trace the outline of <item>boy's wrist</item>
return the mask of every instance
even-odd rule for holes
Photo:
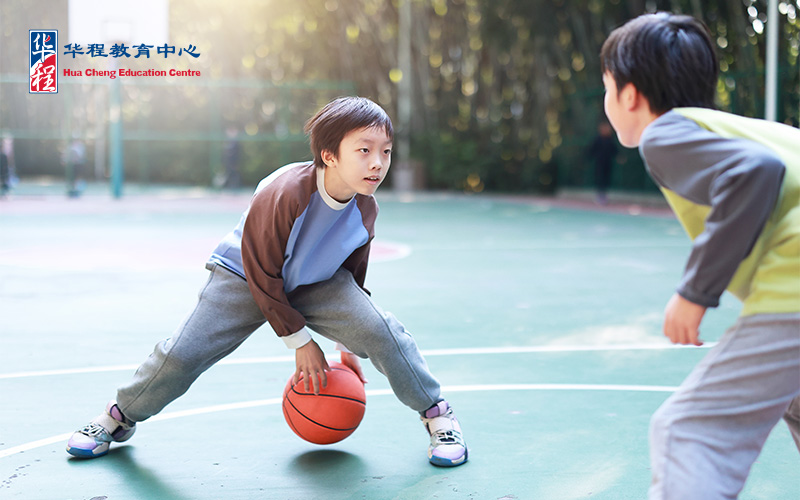
[[[676,293],[686,300],[695,304],[708,308],[718,307],[719,303],[719,297],[715,297],[711,295],[698,292],[690,288],[685,284],[683,284],[676,289]]]
[[[292,349],[296,349],[302,347],[312,340],[312,337],[309,331],[304,327],[300,330],[290,335],[281,337],[285,344],[287,348]]]

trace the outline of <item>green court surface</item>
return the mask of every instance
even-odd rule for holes
[[[217,499],[644,499],[649,482],[648,427],[650,416],[738,315],[738,303],[729,296],[703,320],[704,348],[673,347],[660,333],[662,311],[681,274],[690,244],[677,222],[666,212],[619,205],[599,211],[587,206],[545,199],[426,194],[401,199],[388,192],[377,195],[382,207],[367,285],[378,304],[398,315],[415,337],[461,421],[471,454],[467,465],[450,469],[435,468],[426,461],[427,436],[416,414],[395,400],[384,378],[365,360],[368,393],[366,417],[355,434],[337,444],[319,447],[298,439],[283,420],[278,398],[294,367],[293,356],[267,327],[257,332],[237,352],[205,373],[186,394],[139,428],[132,441],[112,447],[110,455],[91,461],[70,458],[63,449],[70,434],[96,415],[163,337],[168,337],[192,306],[207,275],[203,263],[220,238],[234,226],[247,203],[248,193],[218,194],[193,190],[144,191],[115,201],[100,193],[70,201],[60,196],[15,196],[0,203],[0,499]],[[745,499],[787,500],[800,498],[800,457],[783,421],[770,436],[741,497]],[[319,341],[333,355],[332,343]]]

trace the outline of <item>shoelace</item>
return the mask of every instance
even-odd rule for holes
[[[440,430],[433,433],[432,435],[435,439],[437,444],[459,444],[463,443],[461,435],[458,431],[452,430]]]
[[[80,432],[88,436],[93,437],[97,437],[104,433],[107,433],[106,429],[100,425],[96,423],[90,423],[85,426]]]

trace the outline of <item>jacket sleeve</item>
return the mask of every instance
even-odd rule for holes
[[[778,198],[785,170],[783,162],[769,149],[752,141],[735,138],[725,138],[701,127],[695,122],[671,111],[649,125],[641,137],[640,151],[654,180],[663,187],[694,203],[711,207],[703,231],[695,239],[677,292],[688,301],[707,307],[717,307],[719,298],[732,279],[742,260],[749,255],[773,209]]]
[[[292,195],[277,189],[264,189],[255,196],[246,219],[242,236],[242,259],[248,286],[257,304],[278,336],[287,337],[304,331],[306,322],[302,314],[291,306],[285,292],[282,271],[286,246],[295,220],[305,207],[301,206],[302,200],[292,199]]]

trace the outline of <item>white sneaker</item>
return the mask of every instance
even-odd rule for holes
[[[108,454],[111,441],[122,442],[131,438],[136,429],[136,424],[125,417],[119,409],[115,401],[110,401],[104,412],[81,429],[72,434],[65,450],[71,455],[82,458],[95,458]]]
[[[431,464],[446,467],[457,466],[466,462],[468,457],[468,450],[463,438],[459,423],[447,401],[441,401],[421,414],[421,419],[429,433],[431,441],[428,451],[428,457]]]

